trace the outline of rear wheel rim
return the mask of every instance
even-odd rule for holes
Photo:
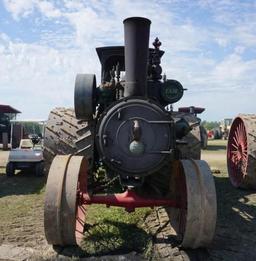
[[[247,134],[246,128],[244,123],[242,119],[239,117],[234,120],[234,121],[231,128],[228,141],[227,154],[227,159],[228,171],[231,182],[235,187],[239,187],[247,174],[248,155]]]

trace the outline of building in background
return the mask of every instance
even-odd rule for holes
[[[9,105],[1,105],[0,103],[0,143],[4,145],[7,141],[7,146],[10,141],[11,124],[10,123],[11,120],[15,120],[17,116],[17,114],[21,113],[20,111],[16,109]]]

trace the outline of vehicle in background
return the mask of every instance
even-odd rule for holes
[[[227,119],[223,119],[220,124],[220,130],[222,135],[221,135],[222,137],[220,138],[227,140],[228,138],[228,137],[230,130],[232,122],[233,119],[231,118],[225,118]]]
[[[43,147],[44,122],[45,121],[11,121],[11,140],[13,140],[13,134],[14,126],[18,124],[19,128],[21,132],[18,136],[20,139],[18,148],[12,148],[9,154],[8,162],[6,168],[6,176],[14,176],[16,170],[22,170],[26,169],[34,171],[36,176],[42,176],[44,168]],[[26,124],[30,128],[26,128]],[[32,133],[28,134],[28,132],[29,131]]]
[[[207,134],[209,139],[222,139],[227,140],[229,133],[232,122],[232,119],[230,118],[225,118],[218,124],[220,125],[210,130],[208,130]]]
[[[0,148],[4,150],[8,150],[10,147],[10,138],[11,126],[10,121],[16,119],[17,114],[22,113],[11,106],[10,105],[6,105],[0,104]]]
[[[209,139],[221,139],[222,137],[222,132],[220,127],[216,127],[212,129],[207,131],[207,135]]]

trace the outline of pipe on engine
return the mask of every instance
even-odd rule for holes
[[[124,25],[125,49],[125,69],[126,73],[125,78],[125,85],[124,96],[147,96],[147,73],[149,42],[149,37],[151,20],[140,17],[132,17],[126,19],[123,21]]]

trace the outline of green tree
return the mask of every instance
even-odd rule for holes
[[[39,123],[35,122],[25,122],[24,125],[25,133],[28,134],[38,134],[36,135],[42,134],[42,127]]]
[[[215,128],[219,127],[220,123],[221,122],[215,121],[202,121],[201,125],[202,124],[203,127],[204,125],[205,129],[210,130],[214,129]]]

